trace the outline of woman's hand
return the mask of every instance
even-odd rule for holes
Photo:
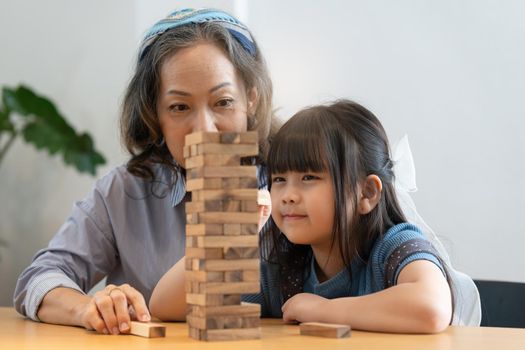
[[[268,190],[262,189],[264,190],[259,190],[258,193],[257,203],[259,206],[259,219],[258,230],[260,233],[260,231],[269,218],[271,214],[271,199],[270,194]]]
[[[299,293],[288,299],[282,307],[283,317],[283,321],[287,323],[298,322],[321,322],[319,314],[325,310],[325,305],[328,301],[328,299],[309,293]]]
[[[151,318],[142,294],[132,287],[127,284],[116,286],[111,284],[95,294],[88,303],[81,306],[78,311],[81,324],[87,329],[91,330],[95,330],[100,333],[109,334],[129,333],[131,319],[145,322],[150,321]]]

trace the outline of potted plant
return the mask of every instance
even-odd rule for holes
[[[19,136],[26,142],[33,145],[40,150],[47,150],[50,155],[60,154],[65,164],[74,167],[80,172],[85,172],[95,176],[98,166],[105,164],[105,159],[99,152],[95,150],[92,138],[88,133],[78,133],[65,119],[51,100],[34,92],[27,86],[21,85],[16,88],[2,87],[2,98],[0,104],[0,169],[5,156],[14,142]],[[6,242],[0,236],[0,246],[5,246]]]

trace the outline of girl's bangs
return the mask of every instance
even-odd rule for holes
[[[280,134],[288,136],[284,137],[276,137],[271,143],[271,147],[267,165],[270,174],[283,173],[290,171],[299,172],[305,172],[309,171],[316,172],[321,172],[327,170],[327,160],[325,152],[326,147],[322,129],[313,127],[308,120],[303,120],[299,123],[291,123],[285,126],[286,131]]]

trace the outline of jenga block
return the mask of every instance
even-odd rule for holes
[[[257,214],[259,210],[258,203],[255,201],[251,201],[253,200],[248,201],[244,200],[246,201],[241,201],[241,208],[240,210],[244,212],[257,212]]]
[[[216,212],[220,211],[224,211],[223,208],[226,204],[220,200],[211,200],[209,201],[196,201],[186,202],[185,207],[186,213],[196,213],[208,211]]]
[[[193,179],[186,179],[186,190],[189,191],[199,190],[206,189],[221,189],[225,188],[223,185],[223,180],[227,180],[229,178],[197,178]],[[235,188],[240,187],[236,186]]]
[[[258,241],[259,237],[256,235],[247,235],[245,236],[198,236],[192,237],[197,239],[197,247],[203,248],[232,247],[258,247]]]
[[[203,154],[197,156],[185,158],[185,168],[189,169],[207,166],[239,166],[241,162],[241,156],[237,155],[227,154],[212,154],[214,155],[207,154]]]
[[[202,271],[223,271],[246,270],[255,270],[259,269],[259,259],[237,259],[233,260],[217,259],[186,259],[186,263],[189,270]],[[191,260],[191,263],[188,261]]]
[[[257,177],[240,177],[239,180],[239,188],[258,188],[258,182]]]
[[[146,323],[135,321],[130,321],[130,334],[148,338],[165,337],[166,333],[166,328],[164,325],[157,323]]]
[[[221,134],[220,143],[226,144],[231,143],[240,143],[257,144],[258,142],[258,136],[257,132],[253,131],[248,132],[239,133],[231,132],[222,132]]]
[[[210,143],[203,143],[197,145],[197,155],[205,154],[209,155],[214,154],[222,154],[220,155],[229,154],[238,155],[243,157],[248,156],[256,156],[259,152],[259,148],[258,144],[232,144]]]
[[[242,281],[247,282],[259,282],[260,280],[260,271],[258,270],[244,270],[242,273]]]
[[[203,143],[220,143],[221,141],[221,134],[217,132],[211,132],[199,131],[201,132],[197,132],[189,134],[185,136],[185,145],[191,145]]]
[[[260,320],[259,316],[245,317],[237,315],[218,316],[200,317],[196,316],[189,314],[191,315],[187,315],[186,320],[190,327],[204,330],[219,329],[233,329],[252,328],[260,326]]]
[[[185,273],[186,280],[190,280],[196,282],[223,282],[224,280],[224,272],[210,271],[190,271],[186,270]]]
[[[206,306],[216,306],[235,305],[239,305],[241,296],[238,294],[227,295],[219,294],[208,294],[186,293],[186,300],[187,304]]]
[[[224,258],[224,249],[220,248],[197,248],[187,247],[186,250],[186,257],[188,258],[207,259],[220,259]]]
[[[196,282],[199,283],[199,293],[224,294],[230,294],[241,293],[241,294],[258,293],[260,290],[260,282]]]
[[[210,166],[198,167],[190,169],[187,169],[187,179],[208,178],[229,178],[256,177],[256,166],[242,166]]]
[[[219,316],[236,315],[245,317],[247,316],[256,317],[260,317],[261,308],[260,304],[241,302],[240,305],[213,306],[190,305],[190,314],[194,316],[201,317]]]
[[[255,259],[259,258],[259,248],[257,247],[229,247],[223,249],[223,258],[226,259]]]
[[[221,200],[225,201],[228,200],[241,200],[256,201],[257,195],[257,189],[247,189],[241,188],[239,189],[234,189],[212,190],[199,190],[192,192],[192,201],[198,201]]]
[[[256,235],[258,232],[258,224],[241,224],[241,235]]]
[[[342,325],[325,323],[313,322],[306,322],[300,324],[300,335],[309,335],[322,337],[335,338],[341,338],[350,337],[351,333],[351,327],[347,325]]]
[[[219,212],[203,211],[205,212],[187,214],[187,224],[195,224],[199,223],[206,224],[243,224],[258,223],[259,219],[259,212]]]
[[[256,339],[260,339],[260,328],[258,327],[256,328],[251,328],[229,329],[203,330],[202,332],[205,333],[204,340],[211,341],[222,341],[235,340]]]
[[[224,235],[240,235],[241,233],[241,224],[224,224],[223,229]]]
[[[224,233],[223,230],[224,229],[223,225],[219,224],[194,224],[190,225],[186,225],[186,235],[189,236],[195,236],[216,235],[221,235]],[[187,243],[187,247],[191,247],[188,245]]]
[[[242,282],[242,270],[237,270],[233,271],[228,271],[224,272],[224,282]]]

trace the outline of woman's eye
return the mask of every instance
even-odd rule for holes
[[[178,112],[182,112],[188,110],[189,108],[189,106],[185,104],[174,104],[169,107],[170,111]]]
[[[230,98],[225,98],[220,100],[215,104],[219,107],[231,107],[233,104],[234,100]]]

